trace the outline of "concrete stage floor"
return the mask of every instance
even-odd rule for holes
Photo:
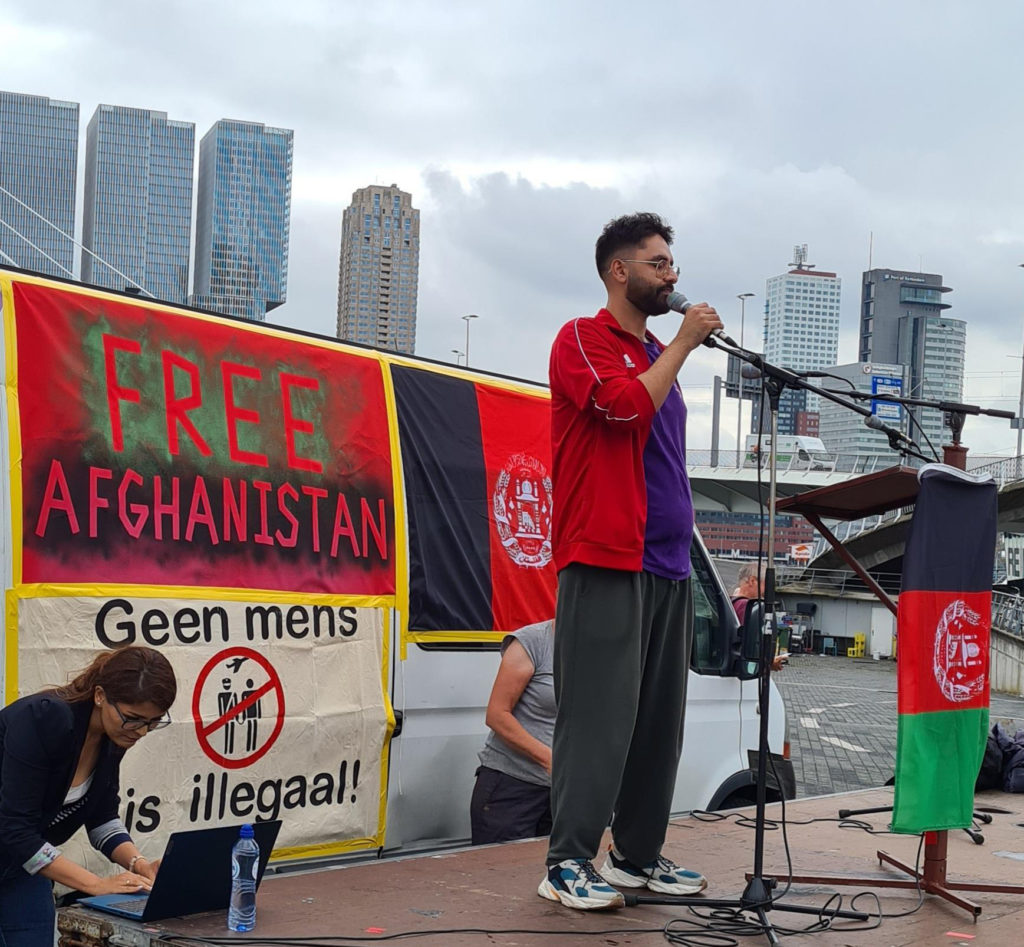
[[[390,936],[408,930],[425,935],[396,941],[424,947],[458,947],[462,945],[517,945],[523,947],[574,945],[654,945],[666,943],[661,930],[672,919],[696,919],[680,906],[642,905],[611,912],[575,912],[536,896],[546,845],[538,840],[267,877],[259,893],[257,937],[372,937],[368,930]],[[974,947],[1013,947],[1024,944],[1024,894],[962,893],[982,906],[980,918],[927,893],[918,911],[906,917],[884,917],[875,930],[855,921],[839,920],[827,932],[786,937],[785,943],[867,947],[915,945],[970,945]],[[840,874],[895,879],[903,876],[894,868],[880,866],[875,854],[879,849],[913,865],[918,855],[918,836],[877,835],[837,825],[837,810],[891,805],[892,790],[881,789],[801,800],[787,804],[789,845],[796,874]],[[976,806],[1008,809],[983,827],[985,845],[977,845],[961,830],[949,833],[947,880],[1024,885],[1024,797],[994,792],[977,795]],[[727,821],[705,822],[689,816],[672,822],[664,852],[679,863],[703,871],[710,881],[704,897],[735,898],[742,892],[753,859],[754,831],[736,823],[735,815]],[[886,916],[911,911],[920,901],[917,891],[863,886],[794,885],[786,901],[822,907],[834,891],[841,894],[844,909],[861,890],[875,890]],[[155,925],[180,935],[225,937],[224,915],[207,914]],[[765,872],[786,873],[786,858],[781,830],[766,832]],[[159,943],[161,935],[128,922],[113,922],[129,943]],[[813,923],[816,918],[772,910],[768,917],[781,928],[798,928]],[[452,928],[544,930],[559,933],[446,933]],[[71,919],[95,918],[95,912],[70,907],[61,911],[61,928]],[[887,829],[887,813],[860,816],[878,832]],[[855,909],[878,911],[871,897],[859,897]],[[742,944],[769,943],[764,935],[742,938]],[[779,806],[769,806],[769,818],[779,817]],[[834,820],[800,825],[810,819]]]

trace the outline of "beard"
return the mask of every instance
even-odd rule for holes
[[[642,282],[631,275],[627,283],[625,295],[627,300],[639,310],[644,313],[651,316],[661,315],[668,312],[667,297],[672,288],[662,283],[654,284]]]

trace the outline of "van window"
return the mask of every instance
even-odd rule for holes
[[[437,652],[450,651],[456,652],[477,651],[500,651],[502,641],[466,641],[464,642],[416,642],[415,646],[420,650],[428,652],[433,651]]]
[[[724,624],[722,613],[724,604],[719,587],[712,573],[708,562],[696,541],[691,546],[692,584],[694,607],[694,643],[690,666],[699,673],[722,674],[727,661],[727,634],[722,625],[726,624],[734,635],[735,616],[728,616]]]

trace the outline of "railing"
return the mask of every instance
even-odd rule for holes
[[[787,459],[779,465],[779,471],[808,471],[858,474],[871,473],[896,466],[901,462],[893,453],[839,453],[817,454],[802,458],[793,451],[781,451]],[[758,465],[748,451],[727,450],[691,449],[687,451],[688,466],[756,470]],[[1024,478],[1024,457],[996,457],[981,455],[967,455],[967,467],[973,473],[990,472],[1000,485]],[[903,460],[903,466],[919,467],[922,462],[915,459]],[[767,467],[767,455],[763,455],[760,467]]]
[[[978,457],[972,462],[972,458],[968,454],[968,468],[972,474],[990,473],[996,481],[1000,488],[1009,483],[1024,479],[1024,457],[1019,456],[997,459]]]
[[[863,593],[871,591],[857,575],[850,570],[840,569],[823,569],[782,566],[777,571],[776,585],[781,590],[791,593],[842,595],[857,592]],[[897,573],[870,573],[886,594],[899,595],[901,575]]]
[[[1008,635],[1024,640],[1024,597],[1000,592],[992,592],[992,625]]]
[[[776,585],[779,590],[791,594],[795,593],[839,595],[869,591],[860,578],[850,570],[835,570],[782,566],[777,569]],[[1024,596],[1000,592],[992,592],[992,625],[1007,634],[1024,641]],[[898,596],[900,592],[901,573],[871,573],[872,577],[887,594]]]
[[[837,593],[863,591],[867,588],[858,576],[850,570],[806,568],[796,566],[782,565],[777,568],[776,586],[785,591],[824,592]],[[992,594],[992,624],[1003,631],[1024,639],[1024,596],[995,591]],[[901,573],[870,573],[882,589],[890,594],[900,594]]]
[[[803,472],[861,474],[870,473],[892,467],[896,462],[892,454],[862,453],[815,454],[801,458],[795,451],[780,451],[784,459],[778,466],[779,472]],[[687,450],[687,464],[691,467],[710,467],[718,469],[748,470],[755,471],[759,465],[747,451],[725,450],[692,450]],[[766,453],[761,460],[761,469],[767,471],[768,457]]]

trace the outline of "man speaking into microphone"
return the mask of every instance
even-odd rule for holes
[[[558,573],[554,668],[558,709],[553,738],[552,783],[552,828],[545,875],[537,893],[579,910],[622,907],[625,899],[612,885],[671,894],[694,894],[707,886],[701,873],[678,866],[661,856],[680,753],[693,624],[689,550],[693,531],[693,507],[685,463],[686,409],[676,377],[692,351],[723,325],[714,309],[705,303],[689,305],[677,294],[672,303],[686,310],[680,327],[666,346],[646,330],[649,317],[667,314],[678,273],[670,248],[674,231],[655,213],[640,213],[616,218],[605,227],[596,244],[596,266],[607,291],[607,304],[594,317],[572,319],[558,333],[550,356],[553,454],[553,551]],[[593,863],[610,818],[613,843],[598,873]]]

